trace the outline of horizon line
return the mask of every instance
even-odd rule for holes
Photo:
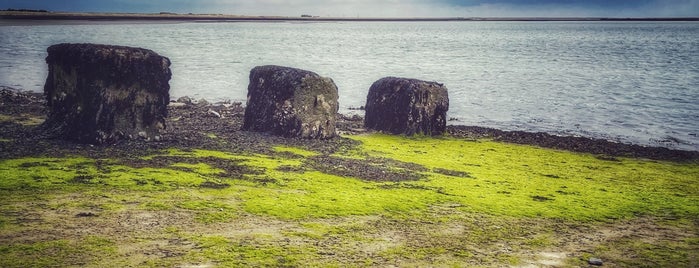
[[[188,20],[233,21],[239,20],[244,21],[699,21],[699,17],[552,17],[522,17],[518,16],[490,17],[369,17],[354,17],[330,16],[326,17],[303,14],[296,16],[219,14],[211,13],[188,13],[162,12],[155,13],[121,12],[79,12],[35,10],[20,10],[6,9],[0,11],[0,19],[43,20]]]

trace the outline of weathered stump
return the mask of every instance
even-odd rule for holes
[[[247,131],[266,132],[285,137],[297,137],[315,139],[326,139],[336,136],[335,127],[338,108],[338,90],[332,79],[323,77],[313,72],[294,68],[269,65],[254,67],[250,73],[250,81],[243,125],[242,129]]]
[[[374,82],[370,88],[365,107],[365,128],[382,131],[394,134],[402,134],[411,135],[415,134],[436,135],[442,135],[446,128],[446,114],[449,104],[447,88],[443,84],[412,79],[391,77],[386,77]]]
[[[75,141],[96,144],[112,143],[125,138],[159,139],[159,132],[165,128],[165,120],[169,98],[169,82],[171,75],[169,59],[147,49],[118,46],[87,44],[59,44],[48,47],[47,61],[49,72],[44,89],[49,110],[48,118],[43,127],[55,136]]]

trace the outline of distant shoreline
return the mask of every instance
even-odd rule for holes
[[[699,17],[672,17],[652,18],[588,17],[404,17],[389,18],[375,17],[322,17],[306,15],[296,17],[286,16],[251,16],[216,14],[182,14],[166,12],[158,13],[88,13],[54,12],[8,11],[0,11],[0,20],[75,20],[98,21],[129,21],[133,20],[148,21],[301,21],[310,22],[355,21],[359,22],[366,21],[406,22],[413,21],[419,22],[440,21],[521,21],[525,22],[548,21],[699,21]]]

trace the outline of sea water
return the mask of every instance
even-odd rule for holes
[[[97,23],[45,22],[38,24],[13,25],[12,21],[0,21],[0,85],[41,92],[48,72],[44,61],[47,46],[61,42],[111,44],[149,48],[172,60],[171,97],[175,98],[186,95],[211,101],[231,100],[245,102],[249,72],[254,66],[271,64],[289,66],[310,70],[333,79],[339,88],[341,112],[352,113],[350,109],[364,105],[369,87],[381,77],[392,76],[415,78],[444,83],[449,90],[451,124],[475,125],[510,130],[541,131],[554,134],[583,136],[639,144],[699,151],[699,23],[695,22],[311,22],[268,22]]]

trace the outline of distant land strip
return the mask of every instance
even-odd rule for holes
[[[251,16],[216,14],[181,14],[168,12],[154,13],[83,13],[61,12],[51,12],[43,10],[31,11],[26,11],[5,10],[0,12],[0,19],[7,20],[81,20],[114,21],[139,20],[154,21],[266,21],[387,21],[502,21],[699,21],[699,17],[669,17],[647,18],[595,17],[433,17],[407,17],[403,18],[399,17],[323,17],[307,15],[301,15],[297,17],[285,16]]]

